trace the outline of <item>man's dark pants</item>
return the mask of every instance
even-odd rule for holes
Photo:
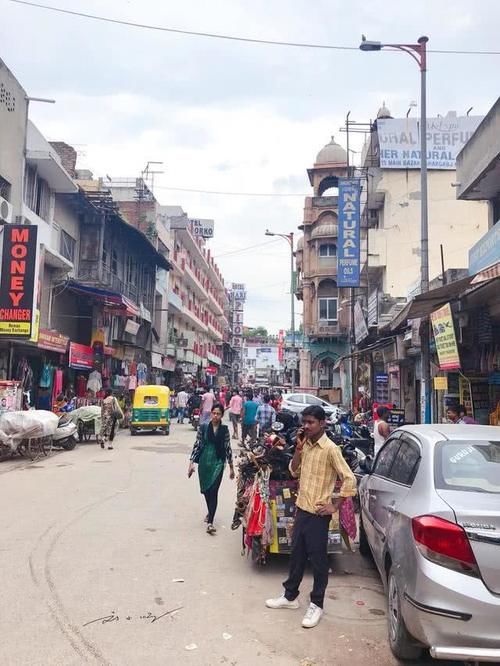
[[[328,533],[331,516],[321,516],[307,512],[297,508],[292,537],[292,548],[289,567],[289,578],[283,583],[285,590],[285,597],[292,602],[299,594],[299,587],[302,580],[308,559],[313,569],[314,584],[310,597],[312,603],[322,608],[326,589],[328,582],[329,567],[328,554]]]

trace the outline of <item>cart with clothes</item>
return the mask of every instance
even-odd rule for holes
[[[101,407],[98,405],[86,405],[77,408],[69,413],[72,421],[77,427],[78,436],[79,442],[87,442],[93,437],[98,438],[101,428]]]
[[[283,424],[277,421],[272,427],[273,433],[262,435],[255,444],[246,446],[241,452],[238,460],[237,495],[236,505],[232,525],[233,531],[243,525],[242,554],[248,552],[256,563],[265,564],[268,553],[275,554],[290,554],[292,543],[292,533],[296,508],[295,504],[298,491],[298,481],[292,478],[289,471],[289,466],[295,447],[294,439],[283,435]],[[342,538],[349,547],[349,538],[354,538],[356,534],[356,524],[352,505],[343,503],[341,510],[342,516],[338,512],[331,517],[328,539],[328,553],[332,554],[342,552]]]
[[[58,416],[51,412],[43,410],[28,410],[26,411],[7,411],[0,415],[0,452],[2,456],[18,454],[29,459],[34,460],[42,456],[46,456],[52,448],[53,437],[56,432],[59,421]]]

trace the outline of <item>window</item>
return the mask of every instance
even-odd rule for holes
[[[304,396],[300,394],[293,394],[287,397],[287,401],[302,404],[304,403]]]
[[[337,255],[337,246],[334,244],[329,244],[321,244],[319,248],[319,256],[322,257],[336,257]]]
[[[406,437],[401,437],[401,446],[396,456],[390,472],[390,479],[396,482],[406,485],[411,485],[414,481],[419,464],[421,456],[420,450],[417,444]]]
[[[4,178],[0,175],[0,196],[8,201],[10,201],[10,197],[11,187],[10,183]]]
[[[51,193],[47,182],[38,176],[35,168],[27,166],[25,172],[24,197],[26,205],[41,218],[47,221],[49,218]]]
[[[323,401],[316,397],[312,395],[306,395],[305,398],[306,404],[311,405],[323,406],[324,405]]]
[[[392,465],[401,444],[400,440],[396,436],[387,441],[381,449],[376,459],[375,466],[373,472],[376,476],[389,477]]]
[[[319,316],[319,320],[323,322],[327,322],[328,325],[333,325],[337,323],[337,308],[338,298],[318,298]]]
[[[117,252],[114,248],[112,251],[111,260],[111,272],[115,275],[119,274],[118,273],[118,256]]]
[[[437,445],[435,453],[435,482],[436,488],[454,491],[500,494],[500,441],[470,440],[456,441],[446,441]],[[487,506],[488,500],[482,505]]]
[[[63,230],[61,230],[60,237],[60,254],[68,260],[74,263],[76,246],[76,240]]]

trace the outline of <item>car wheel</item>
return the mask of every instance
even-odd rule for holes
[[[370,557],[372,556],[370,547],[367,538],[363,523],[362,515],[360,509],[359,530],[359,551],[362,556],[366,557]]]
[[[423,649],[415,644],[415,640],[409,633],[404,622],[401,609],[401,596],[392,565],[388,575],[388,603],[389,641],[392,652],[398,658],[404,660],[417,660],[421,657]]]

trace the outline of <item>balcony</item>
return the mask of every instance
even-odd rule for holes
[[[207,352],[207,359],[212,363],[220,366],[222,363],[222,358],[211,352]]]
[[[183,313],[183,305],[181,297],[173,291],[168,291],[168,303],[172,308],[173,312]]]
[[[349,327],[344,324],[336,323],[338,324],[331,325],[321,322],[317,322],[311,326],[307,327],[306,334],[311,337],[334,337],[347,336],[349,331]]]
[[[184,278],[186,285],[192,289],[195,293],[198,298],[202,301],[207,301],[207,290],[203,285],[201,281],[197,276],[193,268],[191,268],[187,260],[188,259],[182,259],[182,266],[184,270]]]
[[[216,299],[210,291],[208,294],[209,305],[211,308],[213,312],[220,316],[224,316],[224,311],[223,307]]]
[[[182,313],[185,318],[190,322],[190,324],[195,326],[199,331],[205,332],[209,331],[207,326],[193,309],[194,308],[184,305],[183,306]]]
[[[131,283],[127,283],[120,278],[105,264],[101,262],[86,262],[85,267],[81,265],[79,270],[77,279],[84,283],[94,283],[124,296],[137,303],[142,301],[147,309],[152,310],[152,297],[139,293],[136,285]]]
[[[212,324],[208,323],[208,332],[214,337],[218,340],[222,342],[224,335],[223,337],[223,332],[216,329]]]

